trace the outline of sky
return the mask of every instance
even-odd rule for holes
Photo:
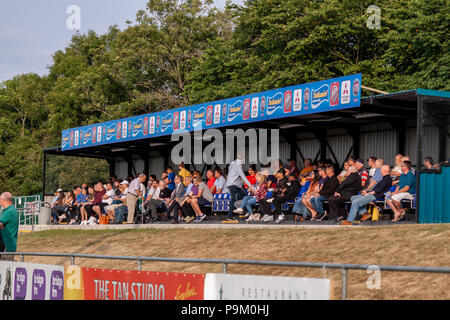
[[[93,30],[98,34],[103,34],[107,32],[109,27],[116,24],[122,29],[126,27],[126,20],[134,21],[137,11],[144,8],[148,0],[41,0],[37,1],[23,0],[16,0],[12,1],[1,1],[0,6],[0,82],[11,79],[16,75],[24,73],[36,73],[42,76],[48,73],[48,67],[52,62],[52,54],[65,48],[70,42],[72,35],[76,33],[75,29],[78,21],[81,33],[86,33],[89,29]],[[70,6],[78,6],[80,11],[79,20],[75,18],[76,13]],[[216,7],[224,8],[225,0],[215,0]],[[237,4],[243,4],[244,0],[231,0]]]

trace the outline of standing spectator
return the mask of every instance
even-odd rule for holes
[[[249,166],[248,173],[250,173],[246,176],[249,182],[253,185],[256,183],[256,173],[257,175],[256,165],[252,164],[250,164]],[[246,184],[244,184],[244,189],[247,189],[248,187],[248,185]]]
[[[17,252],[17,240],[19,224],[19,217],[15,207],[14,207],[12,203],[13,198],[10,192],[5,192],[0,195],[0,205],[3,210],[0,214],[0,232],[2,240],[5,246],[5,252]],[[14,255],[1,255],[0,260],[14,261]]]
[[[344,201],[349,201],[351,197],[357,194],[361,189],[361,177],[354,166],[349,166],[349,176],[345,179],[343,183],[338,186],[335,193],[333,197],[330,198],[328,203],[330,211],[330,214],[337,215],[337,222],[345,218],[345,211],[342,207]]]
[[[207,179],[207,183],[206,183],[211,192],[214,194],[214,185],[215,181],[214,172],[212,169],[208,169],[210,170],[207,170],[206,175]]]
[[[225,187],[226,181],[222,174],[222,170],[220,168],[216,168],[214,171],[215,182],[214,183],[213,193],[226,193],[227,191]]]
[[[355,161],[355,166],[361,178],[361,187],[365,187],[367,181],[369,176],[367,171],[365,170],[364,165],[364,161],[365,160],[359,159]]]
[[[180,200],[183,195],[185,191],[185,187],[183,183],[183,179],[180,175],[176,175],[174,179],[175,185],[175,189],[173,190],[169,199],[169,203],[167,204],[168,208],[167,212],[169,217],[173,216],[173,223],[179,223],[182,217],[181,214],[181,208],[178,201]]]
[[[289,167],[289,171],[290,173],[294,173],[297,177],[300,173],[300,172],[298,168],[297,167],[295,159],[288,159]]]
[[[367,160],[370,168],[369,173],[369,178],[372,178],[374,176],[376,169],[376,163],[377,157],[372,156]]]
[[[180,175],[183,179],[185,186],[187,186],[186,178],[189,176],[191,176],[191,174],[185,167],[184,161],[179,164],[179,170],[178,175]]]
[[[386,193],[386,204],[391,208],[394,213],[394,219],[391,221],[398,221],[402,219],[406,213],[401,206],[401,201],[405,199],[413,200],[416,189],[416,178],[411,169],[412,166],[410,161],[404,161],[401,166],[402,174],[399,179],[399,182],[395,190],[391,193]]]
[[[383,165],[380,170],[382,176],[381,180],[377,182],[372,191],[362,191],[361,195],[356,195],[351,198],[352,203],[349,214],[346,220],[342,222],[342,225],[351,225],[357,214],[362,215],[361,221],[365,221],[371,217],[371,214],[367,214],[366,205],[377,199],[383,198],[385,193],[392,187],[392,179],[390,175],[390,167],[387,165]]]
[[[262,174],[257,175],[256,189],[252,188],[249,188],[250,195],[244,197],[239,208],[233,211],[235,214],[240,214],[244,212],[244,208],[247,209],[247,213],[248,217],[247,222],[257,220],[254,214],[253,215],[252,205],[254,205],[259,201],[266,198],[268,190],[266,182],[266,176]]]
[[[242,166],[244,160],[243,155],[239,154],[236,160],[231,163],[229,167],[228,176],[226,186],[230,193],[231,197],[230,202],[230,206],[229,210],[227,214],[227,220],[231,221],[236,219],[233,216],[234,204],[237,200],[241,200],[247,194],[242,188],[244,181],[249,186],[254,187],[248,180],[245,175],[243,171]]]
[[[140,188],[140,184],[145,182],[146,178],[145,174],[141,173],[140,175],[129,184],[126,201],[128,210],[128,214],[127,221],[128,224],[132,224],[134,223],[134,219],[136,204],[139,198],[143,199],[143,195],[141,193]]]

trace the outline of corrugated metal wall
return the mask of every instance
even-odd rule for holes
[[[366,160],[372,156],[383,159],[386,164],[393,165],[395,164],[395,158],[397,151],[397,132],[387,123],[380,123],[378,124],[370,125],[361,127],[360,144],[360,158]]]
[[[342,165],[353,143],[352,137],[348,134],[346,130],[342,129],[332,129],[327,131],[327,138],[328,142],[334,153],[340,165]],[[334,163],[334,159],[331,152],[331,151],[327,148],[326,158],[332,159]]]

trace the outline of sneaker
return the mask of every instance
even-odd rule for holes
[[[253,221],[260,221],[261,219],[260,215],[261,214],[257,213],[253,215]]]
[[[230,221],[234,221],[238,219],[234,217],[233,217],[229,217],[225,220]]]
[[[262,221],[265,222],[270,222],[274,221],[274,216],[272,215],[265,215],[265,217],[263,217]]]
[[[273,198],[271,198],[265,201],[268,203],[271,203],[275,200]]]
[[[233,209],[233,213],[238,214],[243,213],[244,209],[243,211],[243,208],[238,208],[234,210]]]
[[[363,214],[363,215],[360,220],[363,221],[365,221],[371,218],[371,214],[367,213]]]
[[[321,216],[319,220],[318,218],[318,221],[322,221],[328,216],[326,210]]]
[[[336,222],[338,222],[344,219],[344,216],[340,216],[336,217]]]
[[[195,219],[195,217],[193,216],[189,216],[185,218],[185,222],[188,223],[189,223]]]
[[[203,214],[200,216],[199,217],[198,223],[199,222],[203,221],[206,217],[206,214]]]
[[[94,225],[98,224],[96,222],[96,218],[94,217],[90,217],[86,224],[90,225]]]
[[[254,221],[254,215],[250,215],[245,221],[248,222]]]
[[[282,222],[283,220],[287,220],[286,219],[285,215],[281,214],[282,215],[279,215],[277,220],[276,221],[277,224]]]
[[[200,216],[196,216],[193,221],[194,223],[198,223],[200,220]]]
[[[339,224],[342,225],[352,225],[352,222],[350,222],[346,220],[343,221]]]

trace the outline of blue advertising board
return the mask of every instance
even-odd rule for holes
[[[223,127],[247,123],[330,111],[351,108],[360,106],[361,94],[361,73],[348,76],[288,87],[227,99],[143,115],[75,128],[64,130],[62,134],[62,151],[122,142],[168,135],[180,132]]]

